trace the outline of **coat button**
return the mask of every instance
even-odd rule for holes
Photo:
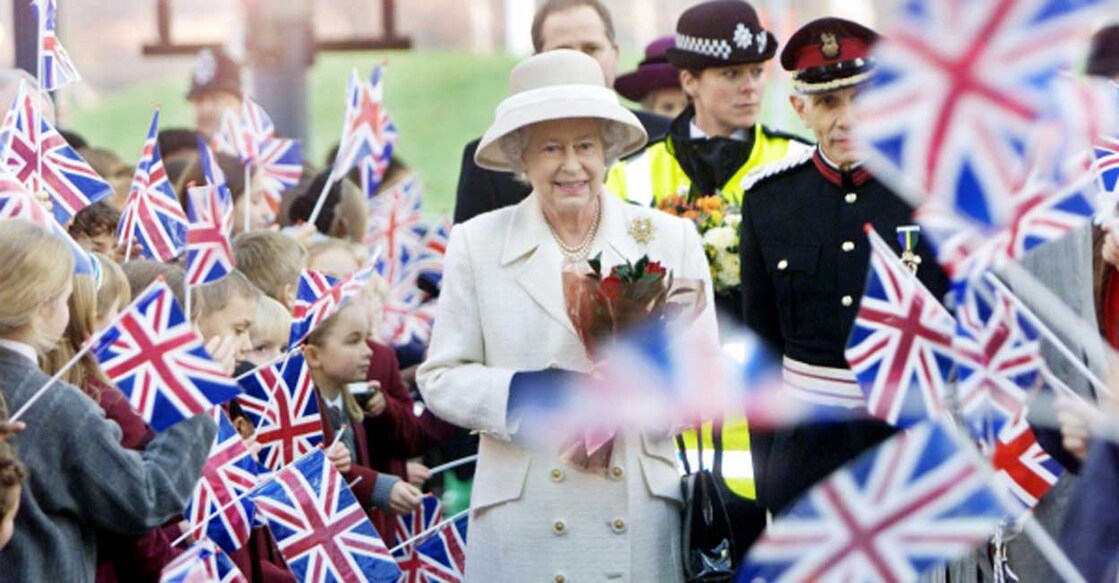
[[[558,535],[562,535],[566,533],[566,523],[562,520],[556,520],[553,525],[553,530],[554,534]]]
[[[613,478],[618,479],[622,478],[624,474],[624,469],[618,466],[611,467],[611,474]]]
[[[554,583],[564,583],[567,581],[566,580],[565,576],[561,574],[557,574],[553,579]]]
[[[855,243],[851,241],[846,241],[842,243],[841,247],[844,252],[852,252],[855,248]]]
[[[853,303],[853,297],[849,295],[846,295],[841,298],[841,304],[846,307],[850,307]]]
[[[853,204],[857,201],[858,197],[857,193],[852,192],[846,194],[844,198],[845,202],[849,204]]]
[[[624,520],[619,518],[612,521],[611,528],[615,533],[620,534],[624,533],[626,530],[626,524]]]
[[[565,476],[564,472],[560,469],[556,468],[551,470],[550,475],[551,479],[555,482],[561,482]]]
[[[788,265],[788,263],[787,259],[781,259],[777,264],[777,269],[779,270],[783,270],[787,269]]]

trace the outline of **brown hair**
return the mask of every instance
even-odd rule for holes
[[[96,283],[91,275],[75,274],[73,278],[73,290],[68,302],[70,317],[64,336],[54,347],[40,358],[41,367],[47,375],[54,375],[79,351],[83,343],[96,332],[97,304],[97,292]],[[91,352],[88,352],[64,373],[62,379],[69,384],[80,387],[86,384],[87,377],[91,375],[106,384],[110,384],[100,368],[98,362]]]
[[[306,251],[292,237],[272,231],[259,230],[242,233],[236,236],[232,244],[237,267],[257,288],[270,297],[284,303],[284,298],[280,297],[285,286],[297,287],[300,275],[306,263]]]
[[[543,32],[543,26],[546,19],[552,14],[566,11],[585,6],[592,8],[599,16],[604,26],[606,36],[611,44],[615,43],[615,30],[610,11],[598,0],[548,0],[539,8],[534,17],[531,27],[531,35],[535,53],[541,53],[544,45]]]
[[[174,189],[182,207],[186,210],[188,202],[188,190],[190,186],[201,186],[207,184],[207,180],[203,171],[199,156],[193,153],[188,157],[183,158],[183,169],[174,182]],[[225,177],[226,183],[230,191],[232,203],[238,201],[244,193],[244,167],[236,157],[218,151],[215,156],[218,165]]]
[[[5,506],[6,493],[12,488],[22,483],[26,476],[26,469],[17,457],[14,447],[5,441],[0,439],[0,518],[5,517],[10,510]]]
[[[255,301],[261,296],[261,291],[250,282],[243,273],[237,270],[233,270],[219,280],[209,283],[195,286],[191,288],[191,320],[196,321],[205,315],[224,309],[235,295]]]
[[[93,237],[108,233],[115,233],[121,216],[121,212],[106,202],[100,201],[82,209],[74,215],[74,219],[68,230],[71,236],[76,237],[84,236]]]
[[[122,266],[123,271],[127,279],[132,297],[136,297],[141,293],[159,277],[163,277],[164,281],[170,288],[175,298],[182,307],[185,303],[185,273],[182,267],[175,264],[165,263],[149,260],[132,260]]]
[[[314,242],[307,247],[307,264],[310,268],[317,257],[335,250],[340,250],[349,254],[360,267],[367,259],[366,254],[362,248],[355,244],[345,240],[334,238],[328,238]]]
[[[336,324],[353,309],[360,306],[352,299],[345,302],[337,312],[322,322],[311,331],[304,342],[310,346],[321,347],[324,340]],[[353,420],[360,423],[364,418],[364,412],[345,384],[340,387],[346,413]]]
[[[100,253],[92,253],[100,262],[102,273],[101,280],[97,290],[97,296],[96,315],[98,319],[102,318],[115,303],[120,310],[131,301],[131,291],[129,282],[121,266],[110,258]]]
[[[64,292],[70,280],[74,265],[73,255],[66,242],[27,220],[16,219],[5,221],[0,233],[0,335],[7,335],[20,330],[29,325],[36,326],[38,321],[33,317],[45,302],[55,299]],[[40,330],[34,329],[36,344],[41,343]],[[51,346],[37,346],[43,352]]]

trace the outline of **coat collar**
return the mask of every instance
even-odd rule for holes
[[[513,217],[507,228],[501,258],[501,267],[516,270],[515,279],[543,309],[572,334],[576,333],[567,313],[562,281],[564,259],[548,228],[536,193],[532,193],[514,208]],[[632,223],[628,206],[604,187],[601,194],[602,216],[598,233],[592,244],[591,257],[602,251],[603,266],[612,266],[628,259],[632,261],[646,252],[629,233]]]

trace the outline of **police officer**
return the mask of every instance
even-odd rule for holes
[[[219,128],[224,111],[231,110],[237,113],[241,106],[242,93],[241,66],[219,47],[202,49],[197,55],[191,69],[191,85],[186,99],[191,103],[195,120],[195,131],[209,139]]]
[[[756,122],[761,111],[765,80],[765,63],[776,54],[777,42],[771,33],[762,28],[754,8],[742,0],[716,0],[697,5],[684,12],[677,22],[675,46],[667,50],[668,61],[679,70],[680,83],[693,103],[673,120],[666,137],[650,145],[643,154],[615,165],[609,173],[607,183],[613,193],[636,203],[650,205],[670,196],[683,195],[703,196],[721,194],[729,204],[740,205],[743,191],[741,180],[750,169],[782,159],[791,151],[807,149],[798,137],[773,130]]]
[[[844,357],[844,348],[864,290],[869,262],[869,246],[863,228],[869,222],[886,241],[895,241],[897,227],[911,223],[912,208],[879,182],[863,166],[852,139],[854,119],[853,101],[859,85],[871,77],[875,65],[868,52],[877,35],[861,25],[833,17],[809,22],[792,36],[780,56],[783,68],[793,73],[792,107],[816,136],[817,146],[800,157],[762,168],[747,177],[745,187],[751,194],[744,202],[741,243],[744,320],[776,351],[782,354],[784,387],[789,396],[823,407],[842,407],[855,417],[850,421],[799,426],[768,431],[751,424],[751,439],[759,502],[776,514],[823,477],[893,433],[893,428],[866,415],[862,393]],[[943,297],[948,288],[947,278],[932,260],[919,269],[919,277],[936,297]],[[933,253],[922,242],[915,251],[930,259]]]

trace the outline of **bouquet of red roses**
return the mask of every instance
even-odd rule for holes
[[[704,310],[706,301],[702,281],[676,279],[663,265],[644,256],[634,262],[627,261],[612,268],[604,276],[600,254],[584,263],[571,265],[564,270],[563,279],[567,312],[591,359],[595,360],[604,343],[645,326],[666,326],[672,323],[690,323]],[[608,468],[615,430],[611,428],[585,429],[584,434],[563,456],[576,465],[589,469]]]

